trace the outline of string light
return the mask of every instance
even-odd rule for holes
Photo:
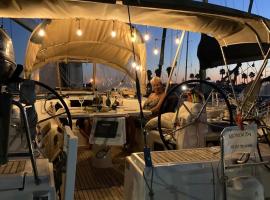
[[[112,30],[111,35],[114,39],[116,36],[116,31]]]
[[[132,68],[136,68],[137,64],[135,61],[133,62],[132,63]]]
[[[154,55],[158,55],[159,51],[157,48],[153,48],[155,49],[153,51]]]
[[[137,71],[140,70],[140,65],[137,65],[136,68]]]
[[[157,46],[156,42],[157,44],[157,39],[155,39],[155,46],[153,51],[154,55],[158,55],[159,51],[159,48],[158,50]]]
[[[175,40],[175,43],[178,44],[180,43],[180,38],[179,40],[178,35]]]
[[[45,30],[42,28],[41,28],[38,33],[38,34],[40,37],[44,37],[45,35]]]
[[[178,44],[180,43],[180,38],[178,36],[178,32],[177,30],[176,35],[175,43]]]
[[[144,38],[145,41],[149,41],[150,37],[149,33],[145,33]]]
[[[113,27],[111,33],[111,37],[114,38],[116,37],[116,32],[114,28],[114,20],[113,23]]]
[[[133,28],[132,30],[131,37],[131,41],[134,42],[136,41],[136,36],[137,38],[135,30]]]
[[[148,32],[148,27],[146,25],[146,31],[144,35],[144,41],[149,41],[150,37],[149,33]]]
[[[78,36],[82,36],[82,30],[81,29],[77,29],[76,33]]]
[[[80,28],[80,20],[78,20],[78,28],[76,32],[77,36],[82,36],[83,33],[81,29]]]

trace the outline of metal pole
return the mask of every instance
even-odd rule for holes
[[[185,82],[187,79],[187,73],[188,59],[188,53],[189,43],[188,45],[189,41],[189,32],[187,32],[187,37],[186,50],[186,60],[185,73]]]
[[[268,61],[267,57],[268,58],[270,54],[270,47],[267,52],[267,53],[264,58],[263,63],[258,73],[257,74],[257,75],[251,86],[249,91],[248,91],[246,96],[245,97],[241,106],[240,110],[242,110],[242,109],[244,106],[249,97],[253,92],[257,83],[260,79],[260,77],[266,67]]]
[[[235,91],[233,86],[232,81],[230,76],[228,76],[229,81],[231,86],[234,97],[236,101],[237,106],[239,109],[239,103],[237,99]],[[224,64],[226,67],[228,73],[229,73],[229,69],[227,63],[226,57],[222,46],[220,46],[221,51],[224,63]]]
[[[31,161],[34,174],[35,182],[38,185],[40,182],[40,180],[38,176],[38,172],[36,162],[34,157],[32,144],[31,141],[31,135],[28,120],[25,108],[22,105],[22,104],[16,101],[12,100],[12,104],[13,104],[19,107],[20,111],[22,114],[24,124],[26,131],[26,137],[28,145],[30,156]]]
[[[250,0],[248,11],[248,13],[252,14],[251,13],[254,0]]]
[[[166,94],[169,87],[170,82],[174,69],[175,69],[176,61],[179,55],[181,45],[182,45],[185,33],[185,31],[182,31],[181,38],[180,36],[180,41],[177,48],[175,56],[173,62],[171,66],[171,70],[166,86],[165,90],[165,94]]]

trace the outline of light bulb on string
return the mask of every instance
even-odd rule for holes
[[[134,60],[132,63],[132,68],[136,68],[137,64]]]
[[[157,39],[155,39],[155,45],[153,50],[153,54],[156,55],[158,55],[159,51],[158,47],[157,49],[157,45],[156,42],[157,44]]]
[[[178,44],[180,43],[180,40],[178,36],[176,36],[175,43]]]
[[[178,36],[178,31],[176,31],[176,36],[175,43],[178,44],[180,43],[180,38]]]
[[[111,35],[114,39],[116,36],[116,31],[113,30],[111,33]]]
[[[136,41],[136,36],[137,38],[135,30],[133,28],[131,35],[131,41],[134,42]]]
[[[137,71],[141,70],[140,69],[140,65],[137,65],[136,68]]]
[[[45,31],[42,27],[38,32],[38,34],[40,37],[44,37],[45,35]]]
[[[145,33],[144,38],[145,41],[149,41],[150,37],[149,33]]]
[[[82,36],[82,30],[81,29],[77,29],[76,33],[78,36]]]
[[[144,41],[149,41],[150,37],[149,33],[148,32],[148,27],[146,25],[146,31],[144,35]]]
[[[83,33],[80,27],[80,19],[78,19],[78,29],[76,31],[77,36],[82,36]]]
[[[154,48],[153,53],[155,54],[153,55],[158,55],[159,51],[158,48]]]
[[[114,38],[116,37],[116,32],[114,28],[114,22],[113,20],[113,25],[111,33],[111,37]]]

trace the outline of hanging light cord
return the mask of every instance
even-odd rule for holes
[[[144,146],[147,147],[146,131],[145,130],[143,126],[143,122],[145,118],[143,113],[142,104],[141,93],[140,89],[140,85],[138,77],[138,75],[137,71],[135,71],[136,79],[136,91],[139,104],[140,110],[141,130],[142,133],[143,131],[144,139]],[[129,24],[131,33],[132,35],[132,29],[130,13],[129,5],[127,5],[128,11]],[[134,45],[132,41],[132,47],[134,59],[135,61],[135,54]]]
[[[137,71],[135,71],[136,79],[136,86],[137,96],[139,104],[140,110],[140,120],[141,120],[140,124],[141,132],[143,133],[144,139],[144,157],[146,158],[146,153],[145,152],[147,148],[148,150],[147,143],[146,132],[144,128],[143,122],[145,118],[144,117],[144,116],[142,108],[141,94],[140,89],[140,85],[138,77]],[[154,195],[152,184],[153,182],[153,167],[152,165],[151,167],[152,172],[150,180],[150,186],[146,179],[144,175],[145,174],[143,174],[145,182],[148,187],[149,191],[149,194],[150,200],[152,200]],[[130,15],[129,5],[127,5],[128,11],[129,22],[131,34],[132,34],[132,29]],[[132,41],[132,45],[133,51],[134,59],[135,61],[135,56],[134,45]],[[152,153],[148,152],[149,155],[147,155],[148,156],[150,157],[150,161],[151,159],[151,154]],[[152,164],[152,162],[151,160],[151,166]],[[145,161],[146,163],[146,160]]]

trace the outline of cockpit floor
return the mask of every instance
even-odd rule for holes
[[[123,200],[123,193],[124,175],[120,172],[119,167],[117,164],[110,168],[96,168],[92,166],[91,161],[91,157],[93,157],[92,151],[84,148],[85,149],[79,149],[78,153],[76,177],[75,190],[75,194],[74,199],[78,199],[82,200],[86,199],[97,200]]]

